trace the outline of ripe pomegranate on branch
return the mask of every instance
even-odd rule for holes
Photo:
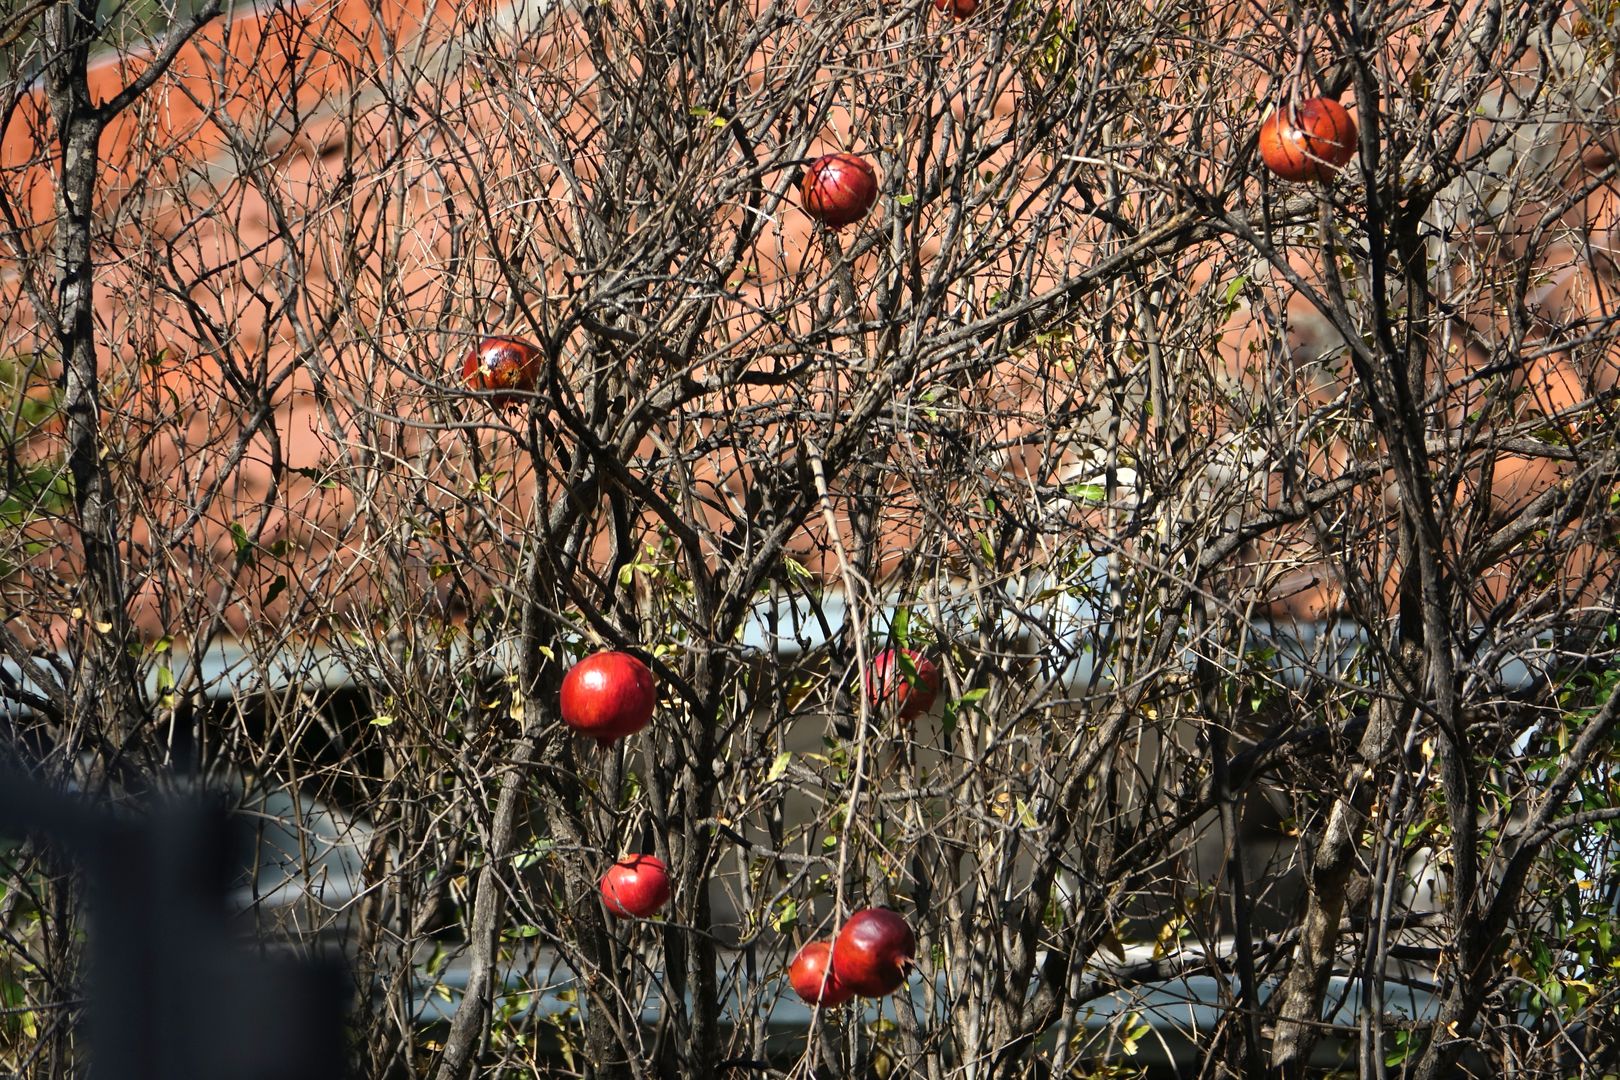
[[[862,157],[846,153],[835,153],[818,158],[808,166],[800,181],[801,202],[806,213],[829,228],[836,231],[863,218],[877,199],[878,181],[875,168]]]
[[[899,720],[912,720],[926,712],[933,704],[941,686],[941,674],[936,664],[922,653],[913,650],[889,648],[877,654],[870,663],[864,681],[868,703],[874,711],[890,706]]]
[[[671,898],[672,889],[667,867],[663,861],[653,855],[637,854],[624,856],[605,872],[600,881],[600,890],[603,901],[609,912],[618,915],[645,919],[656,912]]]
[[[1329,182],[1356,152],[1357,128],[1346,109],[1331,97],[1317,97],[1295,103],[1286,103],[1268,116],[1260,128],[1258,144],[1262,159],[1270,170],[1282,179],[1297,182]]]
[[[650,723],[657,701],[657,687],[651,671],[644,662],[629,653],[614,651],[602,651],[591,655],[574,665],[564,677],[560,691],[560,711],[563,721],[572,728],[606,746],[617,739],[639,732]]]
[[[467,386],[476,391],[494,391],[493,404],[502,409],[514,407],[520,403],[523,394],[532,393],[537,384],[541,363],[541,350],[530,342],[511,336],[491,336],[483,339],[465,355],[461,367],[461,376]]]
[[[854,992],[840,980],[831,968],[831,943],[820,940],[807,943],[798,952],[791,963],[788,975],[790,984],[801,999],[811,1004],[832,1007],[846,1002],[854,996]]]
[[[916,943],[915,935],[902,916],[888,908],[875,907],[858,910],[844,924],[834,941],[831,952],[832,968],[840,984],[854,994],[867,997],[881,997],[901,987],[914,962]]]

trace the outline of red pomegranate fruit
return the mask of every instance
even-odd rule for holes
[[[1357,128],[1345,108],[1332,98],[1312,98],[1291,107],[1286,105],[1276,110],[1264,121],[1259,134],[1259,149],[1263,162],[1278,176],[1285,180],[1327,182],[1356,152]]]
[[[563,721],[576,730],[606,745],[617,739],[640,731],[650,723],[657,700],[656,684],[650,669],[639,658],[623,652],[603,651],[591,655],[574,665],[563,678],[560,694],[560,710]]]
[[[471,389],[479,391],[496,391],[492,401],[497,408],[507,408],[517,405],[521,399],[518,393],[506,393],[512,391],[525,393],[534,391],[537,384],[541,362],[541,352],[536,346],[519,338],[500,336],[486,337],[469,351],[463,361],[461,371],[463,380]]]
[[[845,923],[834,940],[831,956],[833,970],[839,982],[853,993],[867,997],[880,997],[901,987],[914,960],[916,941],[912,930],[898,913],[886,908],[867,908],[853,914]]]
[[[901,650],[890,648],[878,653],[870,663],[864,682],[868,702],[874,710],[892,708],[899,719],[910,720],[925,713],[933,704],[942,685],[939,668],[923,654],[907,649],[902,652],[915,674],[913,678],[908,676],[901,658]]]
[[[831,970],[831,944],[826,941],[812,941],[801,948],[794,958],[789,969],[789,982],[800,998],[810,1004],[831,1007],[844,1003],[853,997],[853,992],[841,982]]]
[[[975,13],[979,5],[978,0],[933,0],[935,8],[942,12],[949,12],[955,19],[964,19]]]
[[[800,182],[801,203],[806,213],[835,231],[860,219],[868,212],[876,200],[878,181],[874,168],[862,157],[845,153],[837,153],[820,157],[808,166]]]
[[[609,911],[616,915],[644,918],[658,911],[671,898],[671,885],[666,865],[654,855],[639,854],[620,858],[600,879],[600,890],[603,901]]]

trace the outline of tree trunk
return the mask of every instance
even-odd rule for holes
[[[1410,705],[1381,697],[1371,705],[1369,720],[1359,745],[1357,757],[1342,780],[1341,793],[1333,805],[1306,874],[1307,906],[1289,971],[1276,995],[1277,1017],[1270,1062],[1275,1076],[1289,1079],[1302,1076],[1318,1037],[1322,1005],[1340,937],[1339,928],[1349,886],[1356,868],[1359,840],[1368,810],[1381,787],[1374,771],[1395,749],[1398,735],[1411,715]]]

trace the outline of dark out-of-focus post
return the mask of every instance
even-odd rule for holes
[[[84,873],[90,922],[88,987],[90,1065],[97,1080],[336,1080],[343,1075],[347,983],[337,962],[269,953],[240,938],[228,923],[227,890],[236,865],[231,821],[219,806],[197,798],[159,802],[142,814],[118,813],[56,790],[15,769],[0,767],[0,834],[31,835],[76,864]]]

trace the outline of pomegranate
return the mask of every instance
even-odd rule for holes
[[[1355,154],[1357,135],[1356,125],[1342,105],[1330,98],[1313,98],[1291,106],[1286,105],[1276,110],[1264,121],[1259,134],[1259,150],[1264,163],[1278,176],[1289,181],[1328,181]]]
[[[927,711],[933,703],[941,686],[941,675],[936,665],[923,654],[907,649],[902,652],[916,674],[910,679],[900,658],[900,651],[890,648],[878,653],[871,662],[864,682],[868,702],[875,711],[890,705],[900,720],[911,720]]]
[[[572,667],[564,677],[560,693],[560,712],[565,724],[605,745],[617,739],[640,731],[650,723],[657,700],[656,686],[651,670],[639,659],[625,652],[601,651],[587,657]]]
[[[935,8],[942,12],[949,12],[955,19],[964,19],[975,13],[979,5],[978,0],[933,0]]]
[[[914,959],[916,941],[912,930],[898,913],[886,908],[867,908],[853,914],[845,923],[834,940],[831,956],[833,969],[839,982],[853,993],[868,997],[877,997],[890,993],[901,986]]]
[[[812,941],[801,948],[794,958],[789,969],[789,981],[796,993],[806,1002],[829,1007],[839,1005],[850,999],[854,994],[830,970],[831,944],[826,941]]]
[[[461,372],[464,382],[474,390],[497,391],[492,400],[497,408],[507,408],[517,405],[521,399],[519,394],[502,391],[532,392],[537,384],[541,358],[540,349],[528,342],[515,337],[494,336],[485,338],[469,351],[463,361]]]
[[[671,885],[666,865],[654,855],[638,854],[620,858],[600,879],[600,890],[603,901],[609,911],[616,915],[644,918],[658,911],[671,897]]]
[[[876,201],[878,182],[875,170],[865,159],[851,154],[837,153],[824,156],[811,163],[804,173],[800,183],[801,202],[806,213],[835,231],[862,218]]]

